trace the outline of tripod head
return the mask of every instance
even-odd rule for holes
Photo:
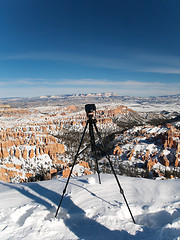
[[[86,104],[85,107],[86,114],[88,118],[92,118],[96,116],[96,108],[95,104]]]

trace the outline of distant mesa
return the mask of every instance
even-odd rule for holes
[[[75,105],[71,105],[67,107],[66,108],[67,111],[72,111],[73,112],[78,110],[78,109]]]
[[[60,98],[62,97],[55,95],[50,96],[51,99],[55,99]]]
[[[55,95],[51,95],[49,96],[41,96],[38,98],[43,99],[50,99],[48,98],[53,99],[61,98],[61,96]]]
[[[0,109],[9,108],[10,108],[10,105],[6,105],[2,104],[4,105],[0,105]]]
[[[38,98],[43,99],[45,99],[49,97],[47,96],[41,96]]]

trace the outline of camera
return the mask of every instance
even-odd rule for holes
[[[85,109],[87,117],[91,117],[95,114],[94,113],[96,114],[96,108],[95,104],[86,104],[85,107]]]

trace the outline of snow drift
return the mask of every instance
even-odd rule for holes
[[[48,181],[20,184],[0,182],[0,240],[29,239],[85,239],[89,240],[94,239],[136,239],[153,239],[174,240],[180,239],[180,179],[175,179],[162,181],[118,176],[137,224],[133,223],[131,217],[120,193],[113,175],[101,174],[102,184],[97,184],[97,176],[93,175],[71,178],[57,219],[55,219],[54,215],[67,179],[59,178]]]

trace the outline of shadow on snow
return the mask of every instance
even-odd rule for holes
[[[111,239],[115,240],[116,239],[120,240],[141,239],[153,239],[153,236],[157,238],[157,231],[154,230],[147,227],[143,227],[143,231],[137,231],[135,235],[130,235],[127,231],[123,230],[111,230],[99,223],[93,219],[86,217],[86,214],[83,209],[82,209],[73,202],[70,197],[65,195],[63,200],[62,205],[63,210],[59,214],[57,219],[63,219],[64,223],[69,229],[71,231],[80,239],[88,240],[95,239]],[[42,205],[48,210],[51,211],[49,215],[53,218],[56,210],[49,201],[50,200],[53,204],[58,205],[61,197],[61,195],[40,185],[39,183],[19,184],[9,184],[0,182],[0,184],[7,186],[10,188],[14,189],[32,200],[34,203]],[[62,216],[64,212],[66,216]],[[53,211],[54,215],[51,215]],[[25,222],[25,218],[22,223]],[[132,226],[128,224],[130,228]]]

